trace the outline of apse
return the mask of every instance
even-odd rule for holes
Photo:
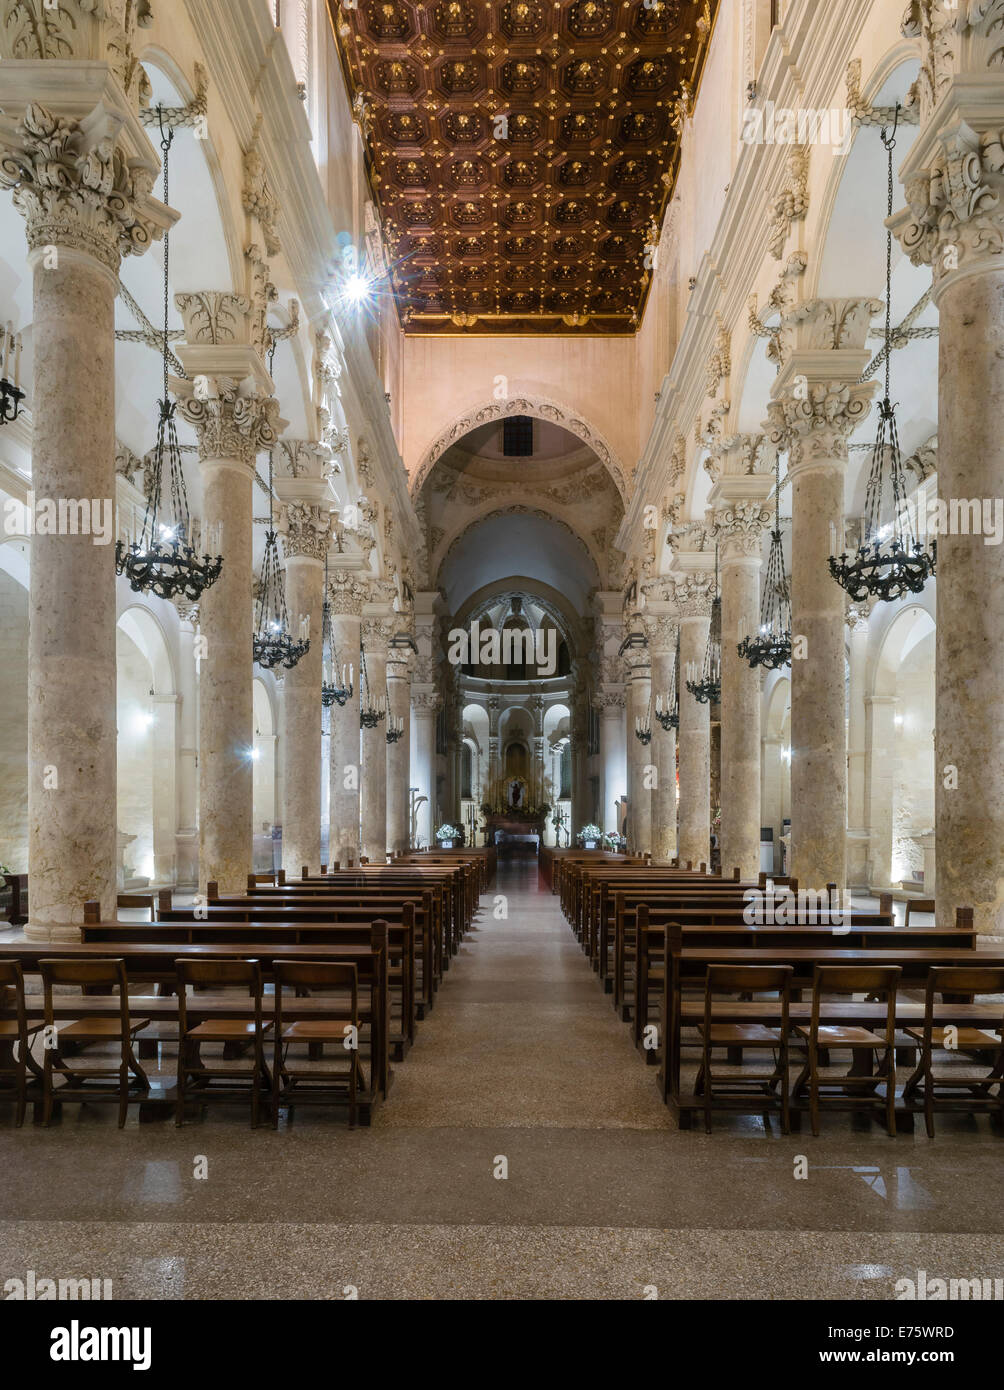
[[[457,611],[471,594],[497,581],[517,576],[537,581],[562,594],[577,612],[584,612],[590,590],[598,585],[598,575],[581,541],[564,527],[552,520],[521,512],[491,517],[468,528],[447,557],[441,570],[440,581],[452,610]]]

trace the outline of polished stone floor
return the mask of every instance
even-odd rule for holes
[[[824,1117],[823,1134],[782,1137],[757,1119],[722,1117],[712,1135],[677,1131],[657,1095],[654,1069],[644,1068],[550,895],[538,892],[534,861],[501,865],[498,882],[480,914],[371,1127],[353,1131],[323,1111],[300,1110],[291,1129],[251,1131],[242,1113],[223,1107],[177,1131],[170,1120],[115,1126],[113,1108],[66,1106],[59,1125],[14,1130],[11,1107],[0,1107],[0,1282],[33,1269],[38,1277],[110,1277],[119,1298],[342,1298],[352,1289],[362,1298],[641,1298],[655,1289],[660,1298],[889,1298],[900,1277],[1004,1277],[1004,1147],[985,1119],[948,1118],[933,1143],[919,1130],[891,1141],[878,1126],[841,1114]],[[810,1161],[806,1180],[794,1177],[799,1154]]]

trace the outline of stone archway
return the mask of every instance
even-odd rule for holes
[[[425,483],[436,463],[449,448],[479,426],[513,415],[525,415],[553,423],[575,435],[590,447],[608,471],[618,490],[622,503],[626,506],[629,495],[626,472],[621,461],[600,433],[577,413],[550,399],[534,396],[516,396],[500,400],[492,400],[470,409],[457,417],[424,452],[410,483],[412,499],[417,500]]]

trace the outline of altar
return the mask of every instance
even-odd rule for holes
[[[545,814],[518,816],[506,813],[488,814],[485,819],[486,843],[505,852],[509,850],[537,854],[543,839]]]

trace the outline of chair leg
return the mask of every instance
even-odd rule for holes
[[[48,1129],[51,1120],[53,1101],[53,1086],[51,1048],[46,1048],[43,1066],[43,1125]]]
[[[184,1116],[186,1085],[186,1040],[179,1035],[175,1113],[175,1127],[182,1127],[184,1120]]]
[[[892,1049],[887,1052],[885,1062],[887,1097],[887,1130],[890,1137],[895,1138],[897,1133],[895,1116],[896,1094],[896,1078],[895,1051]]]
[[[810,1114],[812,1133],[814,1137],[819,1137],[820,1130],[819,1121],[819,1091],[818,1058],[815,1040],[811,1038],[809,1052],[809,1068],[810,1072],[809,1087]]]
[[[278,1035],[275,1040],[273,1055],[272,1090],[272,1129],[277,1130],[279,1126],[281,1067],[281,1044]]]
[[[782,1042],[780,1058],[780,1093],[782,1134],[790,1134],[790,1103],[789,1080],[789,1064],[788,1047],[786,1040]]]
[[[128,1112],[130,1075],[127,1058],[123,1054],[120,1067],[118,1118],[118,1128],[124,1128]],[[125,1045],[123,1045],[123,1053],[125,1053]]]
[[[925,1125],[928,1137],[933,1139],[935,1135],[933,1080],[931,1072],[931,1059],[929,1053],[926,1059],[926,1064],[924,1084],[924,1103]]]

